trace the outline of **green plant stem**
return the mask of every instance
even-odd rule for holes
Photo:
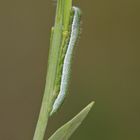
[[[71,4],[72,3],[71,0],[58,0],[57,5],[56,15],[54,28],[53,28],[52,32],[51,37],[49,56],[48,67],[46,81],[45,89],[43,98],[40,112],[36,128],[34,135],[33,140],[43,140],[44,138],[45,132],[47,125],[49,117],[50,112],[52,108],[52,106],[56,97],[55,88],[54,90],[55,85],[56,75],[58,63],[59,53],[61,44],[63,29],[63,25],[65,28],[68,27],[69,20],[67,18],[68,18],[70,14]],[[66,18],[64,18],[65,15]],[[67,16],[66,14],[67,12]]]

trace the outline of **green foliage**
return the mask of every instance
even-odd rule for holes
[[[94,103],[95,102],[92,102],[86,107],[77,115],[71,120],[65,124],[54,133],[49,139],[50,140],[68,140],[70,137],[75,131],[79,126],[85,118],[91,109]]]
[[[70,37],[70,29],[72,22],[72,18],[73,14],[72,9],[72,0],[57,0],[57,5],[55,21],[54,27],[52,27],[52,29],[50,43],[49,57],[47,74],[45,87],[44,94],[38,120],[36,128],[34,135],[33,140],[43,140],[47,125],[49,117],[53,107],[53,105],[59,93],[62,74],[63,61],[67,50],[66,44],[68,44],[68,41]],[[91,108],[93,104],[93,102],[90,104],[74,118],[63,126],[57,131],[54,134],[49,140],[67,140],[73,133],[81,123],[87,115]]]

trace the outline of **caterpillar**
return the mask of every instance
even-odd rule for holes
[[[76,7],[72,7],[73,14],[72,16],[72,20],[70,27],[70,32],[68,42],[65,43],[66,47],[66,52],[64,51],[65,55],[64,53],[64,58],[62,66],[61,79],[59,82],[60,86],[59,84],[59,93],[56,98],[53,105],[52,110],[50,114],[51,115],[53,114],[58,110],[62,103],[66,95],[68,86],[69,76],[71,64],[71,61],[74,48],[75,45],[79,34],[80,26],[80,21],[81,13],[80,9]]]

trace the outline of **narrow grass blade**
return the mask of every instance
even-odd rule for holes
[[[92,107],[94,103],[95,102],[92,102],[86,107],[77,115],[71,120],[65,124],[54,133],[48,140],[68,140],[70,137],[74,132],[80,125],[85,118],[88,114]]]

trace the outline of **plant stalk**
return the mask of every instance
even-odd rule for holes
[[[64,28],[68,27],[69,22],[68,17],[70,16],[70,12],[72,3],[72,0],[58,0],[57,3],[56,15],[55,20],[55,24],[53,28],[51,33],[50,46],[49,55],[48,68],[47,73],[46,82],[43,99],[42,98],[42,103],[40,111],[38,120],[35,131],[34,135],[33,140],[43,140],[48,122],[48,121],[52,107],[53,104],[56,97],[55,96],[55,89],[54,91],[55,84],[58,61],[60,49],[62,37],[63,29]]]

